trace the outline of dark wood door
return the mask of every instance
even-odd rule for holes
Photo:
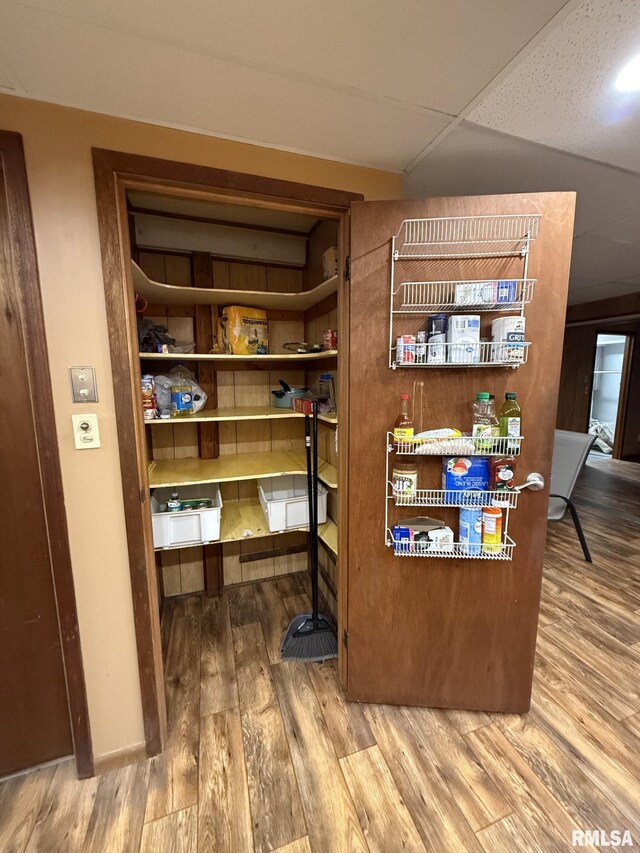
[[[574,193],[535,194],[356,203],[352,204],[349,344],[349,476],[347,500],[347,561],[348,696],[350,700],[522,713],[529,708],[545,538],[549,480],[554,434],[575,202]],[[529,276],[538,279],[532,301],[526,309],[526,339],[532,342],[527,363],[515,369],[502,367],[390,369],[388,363],[391,240],[405,219],[502,214],[541,214],[539,237],[531,244]],[[542,472],[547,484],[543,491],[522,493],[510,516],[509,533],[516,543],[512,561],[398,557],[385,545],[386,435],[398,414],[401,393],[408,393],[415,408],[415,421],[424,429],[447,427],[470,430],[472,401],[479,390],[493,392],[499,407],[506,391],[515,391],[522,407],[525,439],[516,465],[519,483],[531,472]],[[403,281],[443,281],[524,277],[522,257],[496,257],[488,259],[443,259],[396,264],[396,287]],[[398,459],[417,463],[420,488],[440,489],[442,458],[433,456]],[[404,516],[429,515],[443,520],[457,532],[459,510],[452,508],[403,509],[389,504],[390,525]],[[395,333],[411,333],[425,326],[425,316],[397,318]],[[482,321],[484,337],[491,314]]]
[[[43,493],[42,473],[52,462],[39,454],[36,430],[38,401],[32,398],[32,388],[38,386],[28,359],[25,328],[30,319],[25,315],[29,297],[21,287],[24,278],[19,267],[30,222],[23,222],[16,228],[16,217],[20,216],[12,186],[12,159],[5,156],[4,137],[0,135],[0,385],[3,400],[1,416],[0,473],[3,495],[0,523],[0,679],[2,690],[0,709],[0,776],[5,774],[73,753],[70,719]],[[41,339],[38,346],[46,368],[45,342]],[[66,530],[52,529],[52,536],[66,535]],[[53,422],[47,426],[56,435]],[[54,496],[62,503],[62,493]]]

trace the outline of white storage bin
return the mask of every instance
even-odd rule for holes
[[[275,532],[309,525],[307,482],[306,475],[286,475],[284,476],[261,479],[258,484],[259,497],[270,532]],[[318,487],[318,524],[325,523],[327,514],[327,489],[319,482]]]
[[[204,544],[220,539],[220,533],[222,501],[219,484],[201,484],[178,489],[169,487],[155,490],[151,496],[151,504],[154,547],[162,549]],[[178,491],[181,500],[211,498],[214,506],[208,509],[182,510],[175,512],[166,511],[167,502],[174,491]]]

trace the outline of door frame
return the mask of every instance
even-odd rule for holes
[[[44,509],[48,533],[49,551],[54,586],[69,709],[70,724],[78,776],[84,778],[94,775],[94,763],[73,577],[53,403],[53,399],[33,223],[22,137],[19,133],[0,130],[0,155],[2,159],[7,199],[10,214],[9,229],[22,315],[21,320],[30,379],[37,450],[40,467]]]
[[[599,335],[617,335],[625,338],[625,344],[618,402],[614,432],[614,440],[611,458],[621,460],[622,456],[626,423],[625,422],[627,410],[632,361],[635,344],[635,333],[631,331],[622,331],[611,327],[603,328],[597,327],[594,333],[593,354],[589,387],[589,406],[586,418],[585,432],[589,432],[594,386],[594,376],[597,354],[597,343]]]
[[[349,236],[348,221],[351,202],[364,199],[361,194],[237,172],[103,149],[93,148],[93,159],[111,359],[119,449],[143,716],[147,754],[152,756],[162,751],[166,738],[167,726],[155,561],[149,512],[146,506],[149,494],[144,423],[138,397],[139,363],[136,326],[131,313],[134,292],[129,260],[129,227],[126,204],[126,190],[133,189],[192,198],[209,199],[334,217],[340,221],[340,252],[344,258]],[[339,469],[340,483],[340,506],[346,506],[347,470],[347,443],[343,440],[340,445]],[[338,624],[346,618],[347,571],[339,571]],[[346,335],[349,301],[341,278],[340,321]],[[346,525],[339,524],[339,552],[347,554]],[[347,382],[340,382],[341,410],[347,411]],[[341,642],[339,666],[344,680],[346,670],[346,656]],[[341,354],[341,373],[346,377],[347,359]]]

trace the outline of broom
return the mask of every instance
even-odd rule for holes
[[[307,463],[307,479],[309,510],[311,580],[312,590],[312,612],[295,616],[290,623],[284,635],[281,646],[281,655],[283,660],[312,661],[322,661],[337,657],[338,652],[336,630],[332,620],[319,612],[318,561],[318,435],[317,401],[312,402],[313,421],[313,472],[311,457],[311,444],[309,416],[305,415],[305,440]]]

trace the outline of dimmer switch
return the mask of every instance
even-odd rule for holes
[[[76,449],[88,449],[100,447],[100,439],[98,423],[98,416],[95,414],[83,414],[79,415],[72,415],[73,430]]]

